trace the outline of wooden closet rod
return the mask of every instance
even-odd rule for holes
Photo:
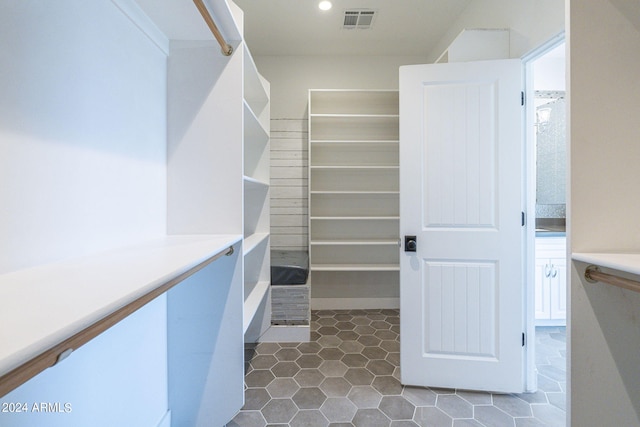
[[[628,279],[614,275],[601,272],[598,266],[590,265],[592,266],[587,267],[585,271],[584,276],[586,280],[593,283],[598,281],[604,283],[619,287],[638,292],[640,292],[640,282],[634,280]]]
[[[0,377],[0,397],[4,396],[44,370],[55,365],[66,358],[74,351],[133,313],[162,294],[168,291],[177,284],[223,256],[233,254],[234,250],[232,246],[211,257],[187,271],[172,279],[96,322],[84,329],[24,363],[11,371]]]
[[[208,10],[204,4],[203,0],[193,0],[200,13],[204,19],[214,36],[220,45],[222,49],[222,53],[226,56],[230,56],[233,52],[233,47],[228,44],[225,40],[214,21]]]

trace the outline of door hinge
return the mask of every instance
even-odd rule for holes
[[[526,222],[526,216],[524,212],[522,210],[521,215],[521,225],[524,226],[525,226]]]
[[[525,92],[523,91],[521,91],[521,106],[524,106],[525,104]]]
[[[526,336],[524,332],[522,334],[522,345],[524,348],[526,341]]]

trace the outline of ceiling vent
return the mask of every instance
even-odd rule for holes
[[[371,28],[372,23],[377,11],[372,10],[346,10],[344,13],[343,29],[367,29]]]

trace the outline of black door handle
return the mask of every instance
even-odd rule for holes
[[[415,236],[407,236],[409,235],[405,236],[404,248],[405,252],[416,252],[417,248],[417,237]]]

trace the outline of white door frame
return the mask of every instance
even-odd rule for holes
[[[535,222],[536,166],[535,162],[536,156],[536,149],[534,129],[535,117],[535,107],[533,101],[533,80],[532,63],[565,41],[565,32],[563,31],[541,45],[530,51],[521,57],[523,68],[523,80],[525,84],[525,117],[523,130],[526,150],[524,170],[526,174],[523,185],[525,185],[524,192],[526,196],[526,209],[528,216],[526,223],[526,232],[524,253],[525,257],[526,284],[525,297],[526,335],[528,339],[526,350],[526,390],[532,392],[537,390],[537,376],[535,351]],[[566,298],[570,298],[569,292]]]

